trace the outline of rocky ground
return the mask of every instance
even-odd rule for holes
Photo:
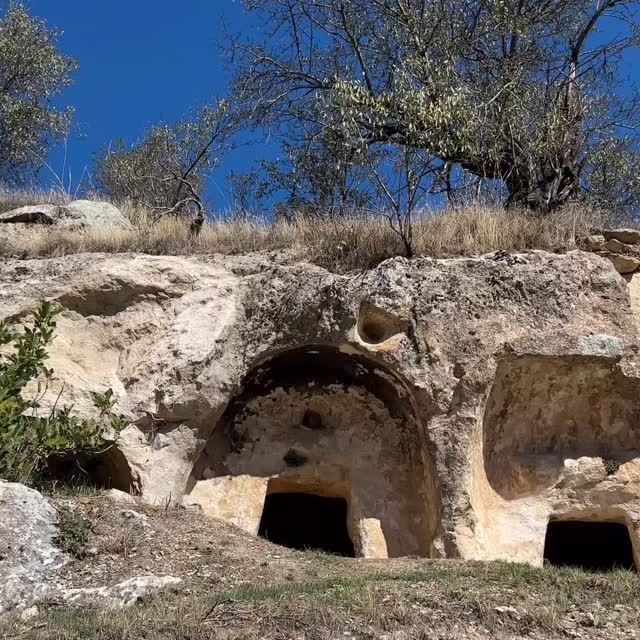
[[[170,640],[289,638],[299,640],[347,638],[405,639],[548,638],[640,638],[640,578],[633,573],[589,574],[567,569],[535,569],[522,565],[464,563],[418,559],[369,561],[340,558],[313,552],[295,552],[254,538],[229,525],[205,518],[197,511],[180,508],[156,509],[135,504],[116,503],[101,496],[57,497],[52,502],[64,514],[57,544],[81,554],[55,573],[56,591],[36,605],[7,616],[0,622],[0,638],[51,640],[72,638]],[[105,588],[148,577],[165,577],[161,590],[130,588],[128,597],[105,597]],[[69,593],[83,593],[76,601]]]

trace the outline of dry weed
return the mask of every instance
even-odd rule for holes
[[[189,220],[173,217],[155,218],[149,210],[125,204],[120,207],[132,222],[133,230],[93,229],[82,231],[54,230],[12,234],[0,239],[0,254],[24,258],[57,257],[73,253],[98,252],[112,253],[135,252],[158,255],[233,254],[263,251],[287,251],[296,259],[307,260],[331,270],[339,272],[371,268],[388,258],[403,255],[402,241],[384,217],[367,215],[339,218],[314,219],[304,218],[289,222],[252,218],[209,219],[196,239],[189,234]],[[581,207],[572,207],[552,215],[540,216],[520,211],[507,211],[482,207],[421,213],[414,222],[413,243],[415,256],[446,257],[478,255],[498,250],[515,251],[534,249],[561,251],[574,248],[576,235],[584,235],[606,223],[597,213]],[[13,196],[13,203],[48,199],[44,194],[31,195],[24,193]],[[0,208],[7,206],[4,199]]]
[[[29,205],[50,204],[64,205],[69,203],[70,198],[56,190],[26,189],[8,191],[0,188],[0,213],[6,212],[16,208]]]

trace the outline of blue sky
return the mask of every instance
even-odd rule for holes
[[[120,137],[133,141],[139,138],[149,126],[163,119],[173,121],[188,113],[192,108],[223,94],[227,88],[229,76],[221,49],[227,33],[246,28],[247,21],[238,2],[230,0],[73,0],[27,0],[33,13],[46,19],[49,25],[65,31],[60,43],[64,51],[78,59],[80,66],[73,86],[64,93],[62,102],[76,107],[76,131],[67,148],[67,165],[71,170],[71,181],[74,188],[86,168],[90,170],[93,157],[103,146]],[[229,171],[246,169],[251,165],[255,152],[245,147],[231,155],[215,176],[210,196],[221,208],[230,203],[224,182]],[[63,153],[57,150],[51,157],[51,167],[60,174],[63,164]],[[43,182],[48,181],[46,169],[42,176]]]
[[[60,43],[64,51],[78,59],[80,67],[73,86],[64,93],[62,103],[76,106],[76,130],[68,145],[66,167],[71,170],[71,186],[75,188],[85,169],[91,173],[92,161],[97,152],[111,141],[123,137],[132,142],[138,140],[151,125],[161,120],[174,121],[205,102],[225,94],[229,79],[223,48],[229,33],[247,32],[260,27],[244,16],[239,0],[77,0],[25,0],[35,14],[44,17],[50,25],[65,31]],[[261,159],[274,156],[278,150],[272,145],[244,145],[227,157],[211,181],[208,197],[218,211],[232,205],[225,179],[231,171],[242,172]],[[629,52],[625,69],[630,84],[640,81],[640,69],[637,52]],[[56,149],[49,160],[56,173],[62,173],[63,152]],[[42,174],[42,183],[51,183],[51,175],[46,171]],[[619,29],[617,23],[609,23],[605,29]]]

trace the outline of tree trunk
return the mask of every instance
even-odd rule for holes
[[[547,214],[557,210],[575,198],[579,191],[579,177],[573,163],[566,162],[558,169],[547,167],[538,171],[536,175],[531,175],[529,171],[514,171],[513,176],[505,181],[508,190],[507,207],[522,207],[541,214]]]

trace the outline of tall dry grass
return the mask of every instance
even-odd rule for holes
[[[403,244],[384,216],[356,216],[348,218],[300,219],[291,223],[282,221],[275,222],[259,219],[222,219],[206,221],[198,238],[189,235],[189,222],[175,217],[166,217],[156,221],[148,210],[123,205],[123,210],[132,223],[133,230],[109,229],[91,229],[83,231],[36,230],[10,234],[0,241],[0,254],[28,258],[63,256],[70,253],[101,252],[112,253],[135,252],[159,255],[206,254],[216,253],[229,254],[262,251],[285,251],[294,259],[304,259],[338,272],[371,268],[385,259],[403,254]],[[561,251],[575,247],[575,236],[588,234],[591,230],[604,224],[601,216],[584,208],[574,207],[550,216],[538,216],[522,212],[476,207],[460,210],[450,210],[418,216],[414,223],[413,250],[416,256],[445,257],[478,255],[498,250],[515,251],[534,249]]]
[[[31,188],[16,190],[8,190],[0,188],[0,213],[24,206],[30,205],[49,204],[65,205],[69,203],[71,198],[57,190],[53,189],[49,190],[44,190],[36,188]]]

